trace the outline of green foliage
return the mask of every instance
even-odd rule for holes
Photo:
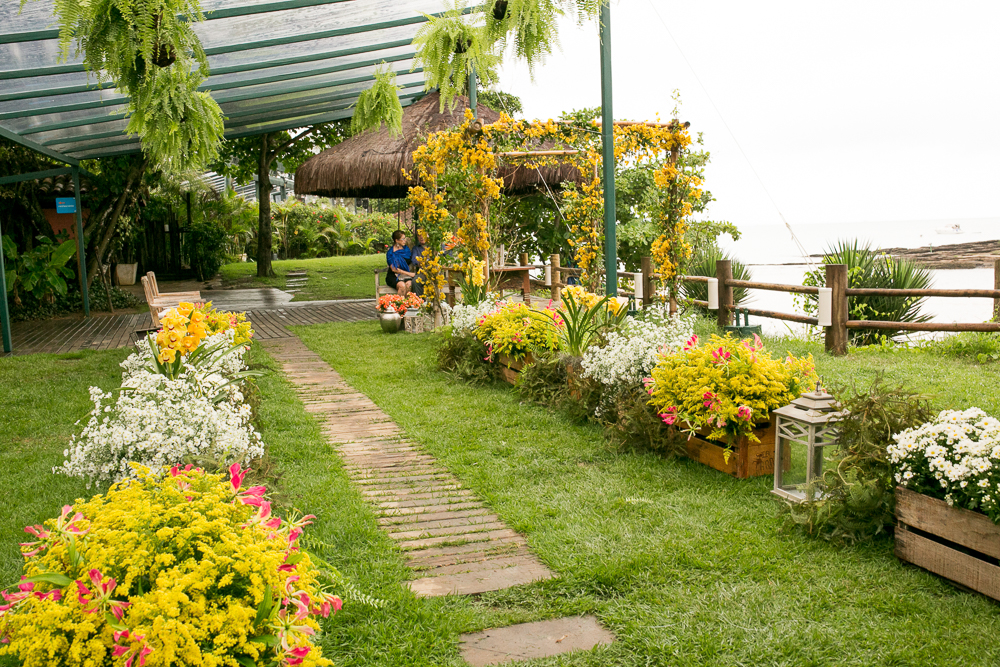
[[[414,36],[413,44],[417,49],[413,67],[423,69],[427,78],[425,84],[427,90],[435,88],[440,90],[441,108],[454,108],[456,96],[466,92],[469,76],[474,68],[478,79],[485,86],[491,86],[496,80],[500,58],[495,42],[484,27],[474,25],[465,17],[466,7],[464,0],[454,0],[451,8],[439,17],[426,15],[428,22],[422,25]]]
[[[215,156],[222,133],[222,111],[209,95],[196,91],[209,72],[207,57],[191,25],[204,19],[198,0],[96,0],[92,2],[55,0],[55,13],[60,33],[59,44],[62,60],[82,52],[85,68],[100,81],[115,81],[117,87],[129,96],[126,113],[131,116],[127,131],[140,137],[144,151],[158,167],[171,171],[202,167]]]
[[[840,432],[836,453],[825,465],[822,481],[811,488],[814,500],[799,504],[786,501],[782,510],[787,515],[786,526],[796,528],[807,534],[840,544],[851,544],[869,540],[891,531],[894,520],[894,484],[886,450],[894,434],[930,421],[935,414],[927,398],[902,385],[890,384],[883,373],[877,373],[868,386],[843,388],[834,391],[839,395],[842,408],[848,413],[839,423]]]
[[[536,65],[552,52],[558,44],[557,25],[559,17],[565,13],[555,0],[498,0],[506,7],[506,11],[502,12],[497,0],[491,0],[486,9],[487,29],[490,36],[498,40],[505,46],[511,46],[516,57],[525,61],[533,78]]]
[[[477,103],[487,107],[498,113],[506,113],[512,117],[523,113],[523,106],[520,98],[512,94],[495,89],[478,90]]]
[[[350,119],[343,119],[310,128],[310,132],[297,141],[289,144],[296,134],[286,131],[268,133],[268,145],[270,152],[281,146],[287,146],[276,153],[276,159],[281,161],[284,172],[293,173],[304,162],[319,152],[340,143],[350,135]],[[225,140],[221,147],[218,158],[209,168],[222,175],[232,177],[235,183],[243,185],[252,182],[258,170],[262,145],[261,136],[252,136]]]
[[[208,280],[215,276],[221,266],[225,263],[227,258],[226,245],[227,235],[225,229],[214,221],[202,219],[195,222],[187,227],[184,237],[184,253],[187,257],[191,267],[195,272],[199,280]]]
[[[21,292],[30,294],[39,301],[52,303],[56,295],[65,297],[68,287],[66,279],[74,277],[73,270],[65,265],[76,253],[76,241],[67,240],[57,244],[46,236],[39,235],[36,239],[39,243],[34,249],[18,252],[17,246],[9,236],[0,237],[4,255],[10,263],[6,269],[5,275],[7,291],[13,293],[15,305],[22,305]]]
[[[603,408],[599,419],[605,426],[606,437],[619,448],[639,451],[650,450],[669,457],[685,453],[684,444],[687,438],[678,429],[667,426],[654,407],[650,405],[648,392],[640,385],[633,385],[612,394],[611,405]]]
[[[562,303],[559,313],[562,317],[561,326],[557,326],[559,348],[567,354],[574,357],[582,357],[585,351],[596,342],[603,332],[617,328],[627,316],[627,309],[607,295],[591,303],[585,300],[578,299],[573,288],[568,288],[563,292]]]
[[[988,363],[1000,361],[1000,334],[993,332],[963,332],[947,336],[939,340],[922,341],[916,349],[931,353],[954,358],[962,358],[971,359],[981,363]]]
[[[922,289],[931,287],[931,272],[909,260],[895,258],[872,249],[869,244],[856,240],[850,241],[842,240],[825,250],[823,264],[846,264],[848,268],[848,288],[862,288]],[[849,300],[849,319],[856,320],[909,322],[927,322],[932,318],[920,312],[925,299],[920,297],[851,296]],[[900,330],[874,329],[849,329],[849,340],[856,345],[873,344],[884,338],[892,340],[906,333]],[[803,284],[813,286],[825,286],[825,273],[821,268],[806,273]],[[814,314],[818,308],[816,295],[802,295],[797,299],[807,314]]]
[[[438,368],[462,381],[474,384],[484,384],[491,383],[497,380],[499,376],[499,365],[484,362],[489,353],[484,343],[474,336],[455,336],[449,326],[442,331],[442,339],[438,349]]]
[[[355,111],[351,120],[351,133],[357,135],[372,129],[380,130],[384,121],[391,135],[400,135],[403,110],[399,99],[395,73],[390,70],[384,60],[376,69],[374,75],[375,83],[359,95]]]
[[[750,270],[746,265],[720,250],[716,245],[712,244],[697,252],[690,262],[686,271],[687,275],[716,277],[716,263],[721,260],[730,260],[734,279],[745,281],[752,280],[752,275]],[[708,287],[706,283],[682,283],[681,293],[684,298],[704,301],[708,300]],[[743,305],[749,301],[751,292],[746,288],[733,288],[733,296],[735,305]]]
[[[203,78],[196,72],[188,71],[173,66],[149,75],[151,82],[140,90],[139,97],[132,102],[129,121],[126,131],[141,138],[144,152],[151,157],[158,168],[166,172],[179,173],[188,170],[200,170],[218,157],[219,145],[223,138],[224,126],[221,110],[209,93],[197,90]]]
[[[567,364],[570,360],[564,356],[557,353],[548,355],[543,355],[536,358],[532,364],[525,365],[518,375],[516,387],[519,394],[526,400],[542,405],[555,406],[565,397],[567,390]]]

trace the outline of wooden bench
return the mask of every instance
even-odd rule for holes
[[[203,301],[199,291],[176,292],[166,293],[161,293],[158,288],[156,277],[154,271],[148,271],[146,275],[149,280],[153,295],[155,299],[166,298],[178,298],[182,301],[197,302]]]
[[[182,302],[186,302],[201,301],[200,292],[189,292],[167,293],[157,296],[153,286],[155,284],[148,275],[142,276],[141,281],[143,288],[145,297],[150,310],[153,326],[159,328],[159,317],[162,311],[175,307]]]

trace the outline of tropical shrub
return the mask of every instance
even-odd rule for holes
[[[556,323],[560,349],[573,357],[581,357],[587,349],[598,342],[599,337],[621,325],[627,314],[627,301],[619,298],[601,297],[586,291],[581,286],[569,286],[564,290],[559,311],[562,320]]]
[[[926,289],[932,285],[931,272],[909,260],[892,257],[856,240],[850,241],[841,240],[825,251],[823,264],[845,264],[848,268],[848,288]],[[920,312],[925,299],[921,297],[911,297],[851,296],[849,300],[849,319],[855,320],[911,322],[927,322],[932,318]],[[894,339],[906,333],[901,330],[875,329],[850,329],[848,333],[851,342],[857,345],[875,344],[884,339]],[[803,283],[810,286],[825,286],[825,273],[821,268],[806,273]],[[817,295],[801,295],[799,299],[806,314],[814,314],[818,311]]]
[[[48,236],[40,235],[36,237],[39,245],[33,249],[19,252],[11,237],[5,235],[0,238],[3,253],[10,264],[6,269],[5,276],[7,291],[13,294],[15,305],[22,305],[21,292],[30,294],[38,301],[51,303],[56,296],[66,296],[68,287],[66,279],[74,277],[73,270],[65,265],[76,253],[75,241],[67,240],[56,245]]]
[[[841,416],[838,420],[838,437],[836,449],[824,466],[823,474],[803,503],[786,502],[783,507],[788,517],[785,525],[798,528],[807,534],[840,544],[854,544],[891,532],[895,521],[894,512],[895,502],[893,477],[887,450],[893,443],[893,435],[928,422],[934,414],[926,398],[900,385],[892,385],[886,382],[884,375],[878,373],[870,385],[834,391],[839,397]]]
[[[888,447],[888,455],[896,483],[913,491],[944,500],[949,504],[985,514],[996,523],[1000,523],[1000,427],[1000,421],[977,408],[970,408],[964,411],[944,410],[932,420],[915,428],[911,428],[893,435],[895,442]]]
[[[499,377],[499,369],[496,365],[487,363],[489,356],[489,351],[484,343],[475,336],[450,327],[442,332],[443,338],[438,351],[438,365],[439,369],[450,374],[463,381],[475,384],[484,384],[492,382]]]
[[[817,381],[812,356],[774,360],[757,335],[752,342],[714,335],[707,343],[700,344],[694,335],[679,352],[663,356],[653,371],[647,389],[651,397],[650,401],[667,425],[684,424],[693,431],[706,427],[710,429],[709,439],[723,439],[732,447],[742,438],[759,441],[752,433],[755,423],[767,419],[770,411],[787,404],[809,389]]]
[[[330,665],[314,640],[321,627],[318,620],[341,608],[341,601],[321,582],[340,583],[340,574],[300,549],[299,540],[312,515],[284,519],[273,514],[263,486],[243,487],[244,471],[234,464],[228,478],[188,467],[151,472],[139,466],[132,480],[113,485],[106,494],[65,506],[60,517],[24,529],[35,539],[23,544],[24,576],[13,592],[3,591],[4,605],[0,606],[0,655],[16,656],[25,667],[57,665],[199,666]]]
[[[1000,361],[1000,335],[994,332],[963,332],[946,336],[942,339],[921,341],[919,345],[913,349],[949,357],[970,359],[982,363],[988,363]]]
[[[521,302],[508,301],[482,317],[475,332],[476,337],[486,345],[488,352],[488,358],[491,362],[495,355],[504,354],[515,360],[523,360],[527,354],[550,352],[558,349],[559,329],[562,324],[562,317],[552,309],[536,310]]]
[[[713,244],[699,250],[690,261],[686,270],[688,275],[697,276],[716,277],[716,263],[721,260],[730,260],[734,280],[752,281],[752,274],[748,267],[731,256],[723,252]],[[704,283],[693,283],[683,282],[680,289],[683,298],[702,301],[708,301],[708,285]],[[734,304],[738,306],[747,303],[750,299],[750,291],[746,288],[738,287],[733,289]]]
[[[227,247],[227,242],[230,238],[225,228],[213,220],[201,220],[195,221],[187,227],[184,237],[184,252],[199,281],[209,280],[217,274],[221,266],[226,263],[228,258]]]

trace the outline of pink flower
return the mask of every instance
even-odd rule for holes
[[[717,410],[720,405],[717,394],[710,391],[704,393],[703,395],[704,407],[708,409],[711,412]]]
[[[722,347],[717,348],[719,349],[712,351],[713,358],[715,363],[725,363],[731,358],[731,354]]]
[[[93,589],[88,588],[82,581],[76,580],[78,595],[78,601],[84,608],[84,613],[95,613],[101,610],[109,610],[119,622],[124,618],[125,609],[129,606],[130,602],[113,600],[111,596],[117,586],[115,578],[110,578],[105,582],[102,574],[96,569],[91,569],[88,573]]]
[[[668,425],[673,425],[676,423],[678,416],[678,408],[675,406],[671,406],[673,407],[668,408],[666,412],[662,413],[660,416],[664,423]]]
[[[739,407],[737,411],[738,417],[746,421],[750,421],[753,412],[751,408],[745,405]]]
[[[237,500],[242,504],[259,507],[264,502],[263,497],[266,492],[266,487],[262,486],[255,486],[241,492],[242,480],[251,470],[242,471],[238,462],[232,464],[229,469],[231,476],[230,483]]]
[[[0,619],[8,611],[16,606],[31,596],[34,588],[35,583],[20,583],[18,586],[18,591],[14,593],[9,593],[5,590],[0,593],[7,604],[0,605]]]
[[[686,352],[696,347],[698,343],[698,339],[697,335],[693,335],[685,344],[682,350]]]
[[[321,591],[317,595],[318,604],[312,608],[312,613],[321,615],[324,618],[329,617],[330,613],[339,611],[342,607],[342,602],[340,598],[325,592]]]
[[[38,538],[35,542],[20,543],[21,547],[29,548],[31,550],[21,553],[25,558],[29,558],[41,552],[48,546],[51,535],[42,525],[25,526],[24,531]]]
[[[113,635],[115,643],[113,648],[112,657],[119,657],[123,655],[130,655],[125,662],[125,667],[132,667],[135,657],[139,658],[139,667],[145,666],[145,657],[154,651],[145,643],[145,635],[132,634],[127,630],[124,631],[116,631]],[[138,642],[138,645],[134,646],[124,642]]]

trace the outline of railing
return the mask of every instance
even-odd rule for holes
[[[825,331],[825,349],[834,354],[847,354],[848,329],[876,329],[901,331],[952,332],[1000,332],[1000,258],[994,264],[996,289],[914,289],[849,288],[847,266],[842,264],[825,265],[825,287],[738,280],[733,277],[731,260],[716,261],[716,276],[680,276],[684,283],[706,283],[708,300],[691,300],[693,304],[716,312],[719,327],[732,325],[734,310],[734,288],[751,289],[817,296],[819,314],[815,317],[793,313],[741,307],[751,315],[823,327]],[[994,300],[995,322],[963,323],[903,322],[858,320],[849,319],[849,298],[862,296],[912,297],[990,298]],[[528,264],[528,256],[522,253],[519,266],[497,267],[493,271],[524,271],[524,296],[530,295],[530,269],[544,269],[544,285],[551,288],[551,298],[560,301],[562,289],[569,285],[563,281],[565,276],[583,274],[580,268],[561,267],[559,254],[550,255],[548,264]],[[655,294],[655,282],[661,276],[654,272],[651,257],[642,257],[640,273],[618,271],[618,276],[631,278],[636,282],[633,292],[619,289],[619,296],[628,296],[647,305],[651,304]],[[671,312],[675,312],[677,303],[670,303]]]

